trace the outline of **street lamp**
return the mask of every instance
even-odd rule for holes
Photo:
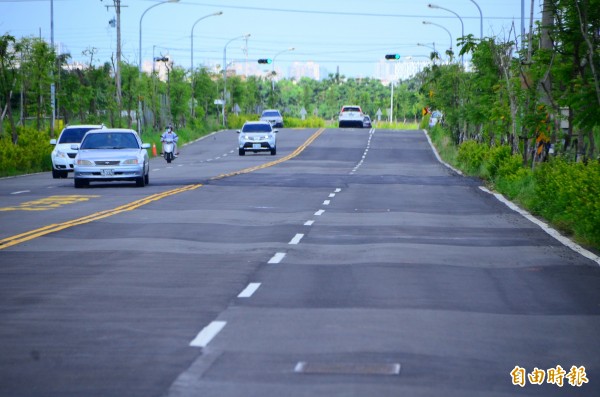
[[[449,9],[439,6],[435,5],[430,3],[429,5],[428,3],[428,7],[432,9],[441,9],[449,12],[453,14],[457,17],[459,18],[461,25],[461,37],[464,37],[464,26],[462,18],[455,12]],[[465,64],[464,63],[464,59],[462,55],[461,56],[461,63]]]
[[[480,16],[480,40],[482,39],[483,33],[483,17],[481,9],[477,3],[473,0],[469,0],[474,4],[475,4],[478,9]]]
[[[191,111],[190,116],[193,117],[194,115],[194,62],[193,58],[194,48],[194,29],[197,23],[206,18],[213,16],[219,16],[224,13],[220,10],[219,12],[213,13],[202,17],[195,21],[191,29],[191,67],[190,71],[191,75],[191,84],[192,88],[191,103]]]
[[[285,52],[294,51],[295,49],[296,48],[292,47],[285,50],[283,50],[274,55],[274,56],[272,59],[272,91],[274,91],[274,85],[275,67],[275,60],[277,57],[279,55]]]
[[[142,14],[139,21],[139,76],[141,79],[142,67],[142,21],[145,14],[151,9],[160,5],[168,3],[175,3],[180,1],[178,0],[168,0],[155,4],[147,8]],[[141,136],[142,132],[142,107],[141,100],[139,97],[138,102],[138,130]]]
[[[432,46],[428,45],[429,43],[426,44],[422,43],[417,43],[417,46],[421,46],[426,47],[432,49],[434,54],[436,55],[434,56],[440,58],[437,56],[437,52],[435,46],[435,42],[431,42]],[[434,60],[433,59],[435,65],[435,58]]]
[[[251,34],[247,34],[245,35],[239,36],[232,39],[227,42],[224,47],[223,56],[223,72],[224,78],[223,97],[222,114],[223,122],[223,126],[225,126],[225,110],[227,98],[226,100],[226,85],[227,73],[226,52],[227,46],[232,42],[236,40],[241,39],[247,38],[251,36]]]
[[[437,26],[445,30],[448,34],[450,38],[450,51],[452,51],[452,36],[449,30],[443,26],[432,22],[426,21],[422,21],[422,23],[428,25],[432,25]]]

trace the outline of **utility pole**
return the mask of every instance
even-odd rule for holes
[[[113,0],[113,6],[107,5],[105,8],[114,7],[116,12],[116,18],[117,40],[116,68],[115,72],[116,92],[116,99],[118,107],[118,116],[119,124],[120,126],[122,97],[121,92],[121,66],[120,68],[121,60],[121,25],[120,21],[121,7],[121,0]]]
[[[55,101],[56,92],[56,88],[54,80],[54,67],[57,63],[56,61],[51,70],[51,88],[50,86],[51,94],[51,110],[52,114],[51,116],[50,135],[53,139],[55,135],[54,127],[55,125],[56,105],[55,107],[56,99]],[[55,50],[54,43],[54,19],[53,4],[53,0],[50,1],[51,25],[51,47],[53,52]]]

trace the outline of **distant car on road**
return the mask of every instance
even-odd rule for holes
[[[371,119],[369,115],[365,115],[363,121],[363,128],[372,128],[372,124]]]
[[[239,155],[244,156],[246,151],[251,151],[255,153],[261,151],[270,151],[271,156],[276,154],[276,135],[279,131],[273,128],[270,122],[264,121],[248,121],[243,125],[242,129],[237,131],[239,135]]]
[[[260,121],[266,121],[271,123],[274,128],[283,128],[284,126],[283,117],[279,111],[280,110],[274,109],[269,109],[263,111],[260,118]]]
[[[339,115],[338,122],[338,128],[352,127],[363,128],[364,116],[360,106],[354,105],[347,105],[342,107]]]
[[[103,129],[87,131],[80,145],[72,145],[73,150],[77,150],[74,167],[74,187],[79,188],[89,185],[91,181],[135,181],[138,187],[143,187],[149,183],[149,157],[146,149],[150,148],[150,143],[143,143],[135,130],[129,129]]]
[[[73,172],[74,166],[74,159],[77,153],[76,150],[71,149],[71,145],[80,143],[86,133],[90,130],[104,128],[104,125],[71,125],[64,128],[57,139],[51,139],[50,144],[55,146],[51,153],[52,167],[52,175],[54,179],[66,178],[69,172]]]

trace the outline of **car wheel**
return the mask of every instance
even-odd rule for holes
[[[238,153],[240,156],[244,156],[245,154],[245,150],[243,149],[239,149]]]
[[[62,171],[61,174],[61,178],[66,178],[64,179],[68,178],[68,171]]]
[[[149,184],[149,173],[147,173],[144,178],[145,183],[146,185]]]
[[[141,176],[143,177],[136,178],[136,186],[139,187],[144,187],[145,185],[145,176]]]
[[[75,188],[81,188],[89,185],[89,181],[82,179],[78,178],[74,178],[74,184]]]
[[[52,172],[52,176],[54,179],[58,179],[61,178],[61,173],[62,175],[61,171],[60,171],[53,169]]]
[[[273,147],[270,151],[271,155],[276,155],[276,147]]]

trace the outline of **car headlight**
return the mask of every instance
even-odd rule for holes
[[[135,165],[139,164],[139,163],[138,159],[130,159],[123,161],[123,164],[126,165]]]
[[[63,158],[68,158],[67,153],[64,152],[59,150],[57,150],[54,152],[54,156],[56,157]]]
[[[94,165],[92,161],[87,160],[83,159],[78,159],[76,163],[78,164],[76,165],[86,166],[90,166]]]

